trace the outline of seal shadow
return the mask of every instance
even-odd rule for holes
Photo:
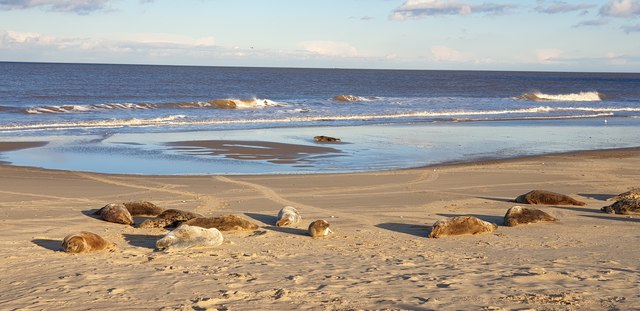
[[[581,207],[577,207],[561,206],[546,206],[549,207],[560,209],[571,210],[581,212],[600,213],[604,213],[599,209],[593,209]]]
[[[94,213],[101,209],[91,209],[89,210],[85,210],[81,212],[82,214],[86,216],[97,220],[101,220],[100,215],[97,215]]]
[[[605,201],[606,201],[611,198],[615,197],[615,195],[605,194],[592,194],[582,193],[578,193],[578,195],[584,197],[598,200]]]
[[[611,214],[602,213],[605,215],[596,216],[594,215],[581,215],[590,218],[594,218],[608,220],[620,221],[631,222],[640,222],[640,218],[628,218],[624,216],[630,216],[628,215],[620,215],[616,217],[617,216],[606,216]]]
[[[516,203],[515,200],[515,199],[495,198],[496,197],[481,197],[480,196],[476,197],[476,198],[488,200],[501,202],[512,203]]]
[[[374,226],[376,227],[387,230],[396,232],[415,236],[424,238],[428,236],[432,230],[432,226],[425,225],[421,225],[402,223],[381,223]]]
[[[453,214],[435,214],[437,215],[445,217],[449,217],[468,216],[472,216],[485,221],[493,223],[499,225],[504,225],[504,216],[485,215],[471,214],[463,214],[459,215]],[[506,209],[505,212],[506,214]]]
[[[296,235],[307,236],[309,236],[308,231],[303,229],[288,227],[267,226],[263,228],[270,230],[285,233]]]
[[[54,251],[61,251],[63,250],[62,245],[62,241],[58,240],[46,239],[33,239],[32,242],[33,243],[43,248]]]
[[[156,241],[165,235],[160,235],[138,234],[123,234],[124,238],[130,245],[143,248],[154,249],[156,245]]]
[[[275,216],[263,214],[253,213],[245,213],[245,215],[257,221],[259,221],[265,224],[270,226],[274,225],[277,221],[277,217]]]

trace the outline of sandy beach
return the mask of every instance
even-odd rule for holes
[[[273,309],[350,310],[371,309],[442,310],[625,310],[640,309],[640,252],[638,248],[640,217],[602,213],[600,208],[611,203],[605,200],[640,184],[640,149],[603,150],[369,173],[298,175],[225,176],[154,176],[110,175],[0,165],[0,209],[2,225],[0,268],[0,310],[244,310]],[[164,229],[145,229],[102,221],[90,214],[105,204],[145,199],[165,208],[183,209],[209,216],[235,214],[261,225],[256,232],[226,233],[223,246],[170,252],[154,251],[155,242],[168,231]],[[511,227],[502,226],[505,211],[516,204],[509,201],[535,188],[567,194],[588,204],[584,206],[537,206],[560,221]],[[500,225],[494,233],[433,239],[427,237],[435,220],[469,214]],[[83,230],[94,232],[117,245],[117,250],[73,255],[62,251],[61,242],[66,235]],[[304,220],[295,228],[274,227],[276,212],[285,205],[297,207]],[[307,225],[316,218],[328,220],[334,233],[319,240],[307,236]],[[24,147],[4,145],[0,151]]]

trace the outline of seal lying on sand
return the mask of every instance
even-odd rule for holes
[[[626,199],[620,200],[616,202],[611,205],[601,208],[601,210],[607,213],[625,214],[640,214],[640,198],[636,199]]]
[[[488,233],[495,231],[497,228],[497,224],[490,223],[471,216],[460,216],[436,221],[431,232],[428,236],[430,238],[436,238],[455,235],[475,234]]]
[[[225,239],[222,234],[217,228],[204,228],[195,226],[191,226],[183,224],[166,235],[156,242],[156,248],[160,250],[181,249],[197,247],[212,247],[221,245]]]
[[[332,232],[327,221],[323,220],[314,220],[309,226],[308,231],[310,236],[314,238],[327,236],[328,234]]]
[[[538,209],[529,207],[514,206],[509,208],[504,217],[504,224],[507,226],[515,226],[521,224],[526,224],[539,222],[544,221],[557,221],[557,219],[543,211]]]
[[[324,136],[320,135],[322,136],[315,136],[314,139],[317,142],[339,142],[342,141],[338,138],[331,137],[327,136]]]
[[[218,217],[193,218],[183,223],[184,224],[192,226],[196,226],[204,228],[215,228],[221,231],[250,231],[258,229],[258,225],[250,221],[235,215],[227,215]]]
[[[298,212],[294,207],[288,206],[286,206],[280,210],[278,214],[277,219],[276,226],[281,227],[294,225],[301,221],[301,217]]]
[[[65,237],[62,243],[63,251],[71,253],[81,253],[85,252],[98,251],[108,249],[114,249],[115,245],[96,234],[86,231],[82,231],[77,233],[71,234]]]
[[[181,223],[194,218],[200,217],[204,217],[203,215],[196,213],[175,209],[168,209],[163,212],[154,218],[143,221],[139,226],[139,228],[157,228],[177,226]]]
[[[100,215],[101,219],[110,222],[131,225],[134,223],[132,216],[124,204],[115,203],[111,203],[106,205],[102,208],[95,212],[94,211],[94,215]]]
[[[164,212],[164,209],[159,207],[152,203],[147,201],[133,201],[129,202],[123,203],[126,208],[132,216],[150,216],[154,217]]]
[[[609,201],[620,201],[626,199],[640,199],[640,187],[635,187],[633,188],[632,188],[628,191],[620,194],[614,197],[609,199]]]
[[[571,205],[584,206],[585,203],[576,200],[568,196],[561,194],[548,191],[540,190],[534,190],[519,196],[514,200],[516,203],[527,204],[555,205]]]

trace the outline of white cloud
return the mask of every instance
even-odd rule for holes
[[[538,63],[547,64],[556,63],[563,52],[560,50],[550,48],[552,49],[540,49],[536,51],[535,52],[535,56]]]
[[[468,62],[471,58],[467,55],[461,52],[451,48],[444,46],[433,46],[431,49],[432,56],[434,61],[439,62]]]
[[[345,42],[329,41],[306,41],[298,43],[306,52],[322,56],[339,57],[356,57],[360,56],[356,48]]]
[[[88,14],[92,12],[105,10],[111,0],[0,0],[0,10],[11,10],[22,9],[41,8],[48,11],[65,12],[71,12],[83,15]]]
[[[595,7],[595,5],[591,4],[581,3],[577,3],[571,4],[564,1],[552,1],[552,3],[546,6],[542,5],[542,1],[540,1],[540,5],[535,8],[537,12],[549,14],[566,13],[577,11],[581,11]]]
[[[407,0],[406,2],[392,12],[390,18],[394,20],[403,20],[428,16],[447,15],[468,15],[477,13],[500,14],[505,13],[509,10],[516,7],[516,5],[508,4],[503,4],[487,3],[477,4],[463,3],[454,1],[438,0]]]
[[[636,15],[640,15],[640,1],[636,0],[610,0],[607,4],[603,5],[600,10],[600,14],[604,16],[619,17],[632,17]]]

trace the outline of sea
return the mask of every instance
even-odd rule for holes
[[[32,148],[10,150],[0,153],[0,161],[15,165],[116,174],[281,174],[358,172],[410,168],[454,162],[464,162],[563,152],[640,146],[640,73],[630,73],[392,70],[225,67],[39,63],[0,62],[0,142],[47,142]],[[338,143],[318,143],[313,139],[319,135],[341,138]],[[202,142],[218,142],[210,146]]]

